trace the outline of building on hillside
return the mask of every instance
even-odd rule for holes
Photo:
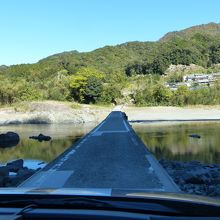
[[[192,74],[183,76],[183,80],[184,82],[193,83],[205,84],[209,84],[213,83],[216,79],[220,77],[220,73],[213,73],[209,74]]]
[[[220,73],[213,73],[213,77],[217,79],[218,78],[220,78]]]
[[[213,73],[209,74],[192,74],[183,76],[183,82],[175,83],[167,83],[166,86],[172,90],[174,91],[178,89],[181,86],[186,86],[190,89],[195,89],[204,88],[204,87],[212,85],[219,77],[220,80],[220,73]]]

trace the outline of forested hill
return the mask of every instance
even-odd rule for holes
[[[207,35],[205,36],[215,37],[219,38],[220,36],[220,24],[214,23],[210,23],[208,24],[204,24],[195,26],[185,29],[181,31],[178,31],[170,32],[164,35],[160,40],[162,42],[169,41],[173,39],[174,38],[190,38],[194,36],[192,35],[198,34]]]
[[[191,63],[197,64],[205,67],[220,62],[220,24],[210,23],[209,24],[196,26],[186,29],[182,31],[169,33],[167,34],[157,42],[130,42],[115,46],[108,46],[86,53],[79,53],[75,51],[71,52],[67,52],[51,56],[39,62],[61,63],[69,72],[73,72],[81,66],[90,66],[108,74],[115,71],[122,71],[131,74],[135,73],[140,74],[145,74],[152,73],[161,75],[170,64],[183,64],[187,65]]]
[[[183,64],[187,65],[191,63],[197,64],[206,67],[220,62],[220,24],[210,23],[209,24],[196,26],[177,32],[168,33],[157,42],[130,42],[114,46],[108,46],[89,52],[80,53],[77,51],[71,51],[53,55],[39,61],[38,63],[30,65],[16,65],[8,68],[6,71],[9,74],[32,74],[39,71],[43,74],[45,72],[45,77],[49,74],[53,74],[61,70],[67,70],[69,74],[72,74],[82,67],[92,67],[107,74],[117,71],[125,72],[129,75],[136,73],[137,74],[147,74],[151,73],[156,74],[162,74],[170,64]]]
[[[203,25],[195,26],[181,31],[169,33],[156,42],[129,42],[114,46],[106,46],[90,52],[81,53],[76,50],[53,55],[43,59],[34,64],[29,64],[13,65],[8,67],[4,66],[0,66],[0,103],[11,103],[22,100],[48,99],[65,100],[69,97],[71,97],[82,102],[90,102],[91,100],[85,95],[86,91],[83,89],[84,95],[80,93],[73,95],[72,87],[76,87],[80,84],[85,85],[85,78],[89,79],[86,84],[90,85],[87,95],[94,97],[92,88],[98,88],[100,84],[105,90],[99,90],[94,91],[103,95],[102,102],[113,102],[113,96],[120,96],[121,87],[119,85],[116,95],[114,86],[118,83],[126,81],[123,77],[127,77],[138,75],[162,75],[171,64],[184,64],[182,65],[196,64],[205,68],[210,67],[214,64],[220,63],[220,24],[212,23]],[[110,79],[112,85],[106,89]],[[91,74],[98,80],[91,79]],[[74,79],[69,76],[76,76]],[[105,99],[108,94],[108,100]]]

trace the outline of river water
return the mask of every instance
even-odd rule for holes
[[[155,155],[159,159],[163,158],[170,160],[177,160],[185,162],[190,161],[196,160],[205,163],[216,163],[220,164],[220,122],[187,122],[181,123],[169,122],[160,122],[162,123],[140,124],[134,124],[133,127],[136,132],[142,140],[147,146]],[[188,135],[197,134],[202,138],[193,138]]]
[[[163,122],[158,123],[135,123],[131,125],[138,135],[147,146],[150,151],[159,159],[163,158],[173,160],[187,161],[196,160],[207,163],[220,163],[220,122],[193,122],[181,123],[169,122],[171,123]],[[8,131],[12,131],[18,133],[20,137],[20,143],[16,146],[5,148],[0,148],[0,163],[3,164],[11,160],[21,158],[25,160],[25,166],[32,168],[41,167],[55,158],[69,147],[81,137],[83,136],[96,126],[96,124],[78,125],[73,125],[69,124],[67,125],[20,125],[0,126],[0,133],[4,133]],[[37,135],[40,133],[51,136],[52,140],[48,142],[39,142],[35,140],[29,139],[29,136]],[[192,134],[197,134],[201,136],[201,138],[193,138],[188,136]]]

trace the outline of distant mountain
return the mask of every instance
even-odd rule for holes
[[[215,37],[220,38],[220,23],[215,23],[211,22],[213,23],[204,24],[195,26],[179,31],[170,32],[164,35],[159,41],[163,42],[173,40],[171,39],[178,38],[189,38],[196,34],[200,34],[205,35],[211,37]]]
[[[220,24],[214,23],[209,23],[188,28],[181,31],[171,32],[163,36],[159,41],[153,42],[141,42],[137,41],[133,42],[129,42],[114,46],[107,46],[94,50],[94,51],[81,53],[77,51],[64,52],[50,56],[41,60],[37,63],[33,64],[14,65],[5,69],[6,68],[0,68],[0,73],[13,77],[21,77],[30,79],[32,77],[39,77],[42,79],[50,77],[63,70],[69,74],[74,74],[80,67],[90,67],[107,74],[110,74],[116,72],[126,73],[127,75],[138,74],[163,74],[170,64],[179,65],[177,64],[187,65],[194,64],[206,67],[220,62]]]

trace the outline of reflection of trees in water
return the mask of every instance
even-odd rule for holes
[[[48,142],[40,142],[33,140],[26,139],[22,139],[19,144],[15,147],[8,149],[0,149],[0,153],[1,163],[4,163],[10,160],[19,158],[26,159],[36,159],[48,162],[54,159],[69,147],[75,142],[75,138],[74,137],[67,137],[69,138],[61,139],[54,139]],[[79,140],[79,136],[75,137]]]
[[[220,123],[184,123],[180,124],[165,125],[161,124],[157,125],[133,125],[133,127],[137,133],[150,150],[155,154],[158,159],[163,157],[167,159],[185,161],[197,160],[208,163],[220,163]],[[0,162],[4,163],[10,160],[19,158],[28,159],[36,159],[48,162],[52,160],[69,147],[82,136],[87,133],[90,129],[84,130],[75,128],[73,132],[66,133],[68,126],[62,134],[59,132],[59,137],[56,139],[53,138],[50,142],[40,142],[26,138],[21,138],[19,144],[15,147],[4,149],[0,149]],[[200,134],[202,138],[198,139],[190,138],[188,134]],[[51,132],[51,137],[57,136]],[[29,132],[30,126],[26,128]],[[72,127],[68,129],[73,131]],[[56,130],[60,131],[61,127]],[[41,132],[45,133],[45,130]]]
[[[17,146],[6,149],[0,149],[0,163],[4,163],[10,160],[17,159],[17,158],[42,160],[48,162],[55,158],[68,148],[82,136],[89,132],[96,125],[91,123],[87,125],[76,125],[70,124],[56,125],[22,125],[4,126],[0,127],[0,133],[6,132],[6,131],[10,130],[14,131],[20,135],[20,141]],[[39,135],[37,134],[42,133],[52,137],[52,140],[48,142],[40,142],[33,140],[31,140],[27,137],[34,135]]]
[[[184,161],[197,160],[208,163],[220,163],[220,127],[220,123],[187,123],[179,124],[165,125],[161,124],[160,126],[156,125],[137,125],[133,126],[137,133],[150,150],[155,154],[157,158],[162,158],[178,160]],[[200,139],[190,138],[188,134],[200,134],[202,138]]]
[[[154,152],[153,152],[155,156],[159,159],[166,158],[164,159],[173,160],[184,161],[184,162],[196,160],[199,161],[206,163],[220,163],[220,152],[207,149],[208,150],[202,151],[201,151],[195,154],[191,152],[187,152],[184,154],[180,154],[178,153],[174,154],[168,149],[170,148],[160,148],[156,147]]]

